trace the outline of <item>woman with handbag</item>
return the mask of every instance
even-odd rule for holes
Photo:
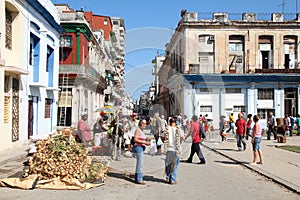
[[[134,137],[134,144],[133,151],[135,154],[136,158],[136,162],[135,179],[136,183],[144,185],[145,183],[143,180],[142,172],[143,156],[146,146],[149,146],[151,138],[145,136],[144,132],[143,132],[146,126],[146,120],[140,120],[138,125],[139,127],[135,130]]]

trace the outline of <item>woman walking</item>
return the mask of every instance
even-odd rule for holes
[[[135,153],[136,157],[136,165],[135,176],[135,180],[137,184],[143,184],[144,186],[145,182],[143,181],[142,170],[143,158],[143,154],[147,145],[148,147],[150,144],[150,138],[147,138],[143,131],[145,129],[146,125],[146,120],[140,120],[138,125],[139,127],[135,130],[134,137],[134,143],[133,152]]]
[[[259,120],[259,115],[254,115],[253,120],[255,124],[252,130],[252,142],[251,140],[253,147],[253,160],[251,164],[263,164],[263,157],[261,149],[260,151],[260,146],[262,134],[262,127],[260,123],[258,122]],[[259,156],[259,162],[256,163],[256,161]]]
[[[182,129],[178,126],[176,126],[176,120],[172,117],[169,121],[170,125],[166,127],[165,138],[164,144],[167,151],[166,153],[165,166],[166,179],[165,181],[166,183],[175,184],[177,183],[176,178],[180,159],[180,155],[181,145],[180,146],[181,140],[184,140],[184,133]]]

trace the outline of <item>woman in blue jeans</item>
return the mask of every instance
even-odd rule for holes
[[[145,129],[146,125],[146,120],[140,120],[138,125],[139,125],[134,134],[134,143],[133,152],[135,153],[136,157],[136,165],[135,176],[135,180],[137,184],[143,184],[144,186],[145,182],[143,180],[142,172],[143,154],[146,147],[150,145],[150,142],[148,142],[152,139],[148,137],[147,138],[143,131]]]

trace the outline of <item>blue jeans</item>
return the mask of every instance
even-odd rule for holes
[[[177,173],[180,160],[180,158],[176,153],[175,151],[167,151],[166,153],[165,168],[166,176],[166,180],[172,183],[176,181]]]
[[[233,135],[235,135],[235,124],[236,123],[232,122],[231,121],[229,129],[226,131],[226,133],[230,132],[231,129]]]
[[[122,137],[120,136],[112,135],[112,140],[111,151],[110,149],[112,159],[120,160],[121,150],[122,141]],[[117,141],[116,139],[117,137]]]
[[[261,137],[255,137],[254,140],[253,147],[253,151],[257,151],[260,150]]]
[[[244,136],[242,135],[237,134],[237,146],[239,151],[243,150],[242,149],[242,143],[243,145],[244,151],[246,148],[246,142]]]
[[[133,149],[134,154],[135,152],[136,158],[136,164],[135,177],[135,181],[138,181],[139,182],[143,181],[142,170],[143,159],[143,155],[145,148],[144,146],[134,146]]]

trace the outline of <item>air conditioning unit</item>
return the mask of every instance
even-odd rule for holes
[[[210,35],[212,36],[209,36],[209,40],[214,41],[215,40],[215,36],[214,35]]]

